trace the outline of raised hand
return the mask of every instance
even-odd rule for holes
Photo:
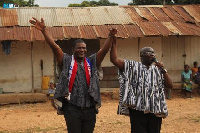
[[[44,22],[43,18],[41,18],[41,22],[35,18],[33,16],[31,20],[29,20],[30,23],[34,25],[35,28],[41,31],[44,31],[45,27],[46,27]]]
[[[117,29],[114,28],[110,29],[110,31],[109,36],[114,37],[117,33]]]

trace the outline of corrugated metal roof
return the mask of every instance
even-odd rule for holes
[[[172,20],[166,15],[162,9],[163,8],[154,7],[150,7],[148,8],[150,11],[154,16],[154,18],[155,16],[157,20],[163,22],[167,22]]]
[[[153,15],[148,9],[148,8],[141,7],[139,8],[135,8],[136,12],[144,19],[148,20],[149,21],[157,21],[157,20]]]
[[[95,31],[93,27],[94,26],[80,26],[79,29],[81,34],[81,38],[90,39],[97,38]]]
[[[61,39],[76,38],[84,38],[88,39],[101,38],[107,38],[110,28],[115,27],[118,29],[117,37],[126,38],[149,36],[157,36],[180,35],[189,35],[200,36],[199,28],[200,26],[200,5],[175,5],[171,6],[115,6],[93,7],[78,7],[56,8],[44,8],[46,7],[38,8],[34,7],[30,8],[2,9],[0,9],[0,27],[11,26],[9,29],[4,28],[0,28],[1,32],[0,38],[4,40],[8,39],[19,40],[44,40],[43,35],[37,30],[30,25],[29,20],[33,17],[40,19],[41,17],[44,18],[45,23],[50,33],[55,40]],[[13,32],[3,34],[5,30],[9,30]],[[10,35],[12,37],[7,37]]]
[[[198,22],[200,22],[200,13],[197,7],[198,6],[191,5],[187,5],[189,6],[183,6],[183,7],[194,19]]]
[[[197,26],[193,24],[180,22],[177,22],[177,23],[180,27],[184,29],[185,33],[187,33],[189,35],[194,35],[199,36],[200,30],[200,26]]]
[[[33,38],[30,38],[34,41],[35,40],[45,40],[44,37],[41,32],[34,27],[29,28],[31,29],[31,37]]]
[[[0,40],[14,40],[14,28],[12,27],[0,27]]]
[[[162,22],[165,27],[168,27],[166,28],[172,32],[172,35],[182,35],[182,33],[177,27],[172,24],[172,22]]]
[[[183,16],[181,16],[176,12],[172,6],[167,6],[161,9],[163,9],[163,10],[168,16],[169,17],[174,21],[177,21],[184,22],[184,19],[181,17]]]
[[[150,25],[151,25],[157,29],[161,35],[165,36],[172,35],[172,32],[160,22],[151,22]]]
[[[81,36],[78,26],[73,26],[75,27],[64,27],[64,32],[65,38],[81,38]]]
[[[126,13],[128,13],[132,20],[132,23],[138,22],[143,20],[142,19],[140,15],[136,12],[135,8],[131,7],[125,7],[126,11]]]
[[[63,29],[62,27],[47,27],[47,31],[48,30],[50,35],[55,39],[53,40],[62,40],[64,38],[64,34]]]
[[[161,35],[159,31],[158,31],[156,27],[153,26],[151,22],[142,22],[138,23],[138,24],[142,31],[145,36],[160,35]]]
[[[124,26],[122,25],[102,25],[100,26],[95,26],[96,34],[97,32],[97,37],[102,38],[107,38],[109,33],[110,29],[115,28],[118,30],[117,35],[115,36],[122,38],[128,38],[128,33],[126,31]]]
[[[16,9],[1,9],[0,12],[0,17],[1,21],[0,26],[11,26],[18,25],[18,15]]]
[[[192,18],[189,14],[189,12],[188,14],[182,6],[172,6],[179,15],[180,13],[180,16],[182,16],[186,22],[194,22],[195,21],[194,18]]]
[[[23,41],[21,40],[31,41],[30,27],[21,27],[15,26],[14,29],[14,39],[16,40],[18,40]]]
[[[128,34],[128,35],[130,38],[143,37],[144,35],[141,30],[139,26],[135,24],[136,25],[124,25],[125,28]]]

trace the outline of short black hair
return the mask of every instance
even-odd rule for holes
[[[197,65],[199,63],[196,61],[192,63],[194,64],[192,65]]]
[[[74,49],[77,43],[85,43],[82,39],[78,39],[74,41],[72,45],[73,50]]]
[[[190,66],[186,64],[185,63],[184,68],[188,67]]]

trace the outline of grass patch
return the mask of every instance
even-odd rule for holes
[[[200,122],[200,116],[196,117],[191,119],[191,120],[196,123]]]

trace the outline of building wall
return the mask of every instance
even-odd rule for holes
[[[0,88],[3,88],[4,93],[5,92],[31,92],[32,90],[32,73],[31,52],[31,44],[30,42],[20,41],[13,41],[11,44],[10,54],[6,56],[4,52],[2,52],[2,47],[0,47],[0,74],[1,72],[0,81]],[[34,81],[33,79],[34,85],[34,89],[37,88],[41,88],[42,74],[41,76],[42,73],[40,65],[40,60],[43,60],[44,64],[43,68],[43,73],[44,77],[45,75],[50,77],[50,80],[53,80],[53,54],[49,46],[44,42],[37,42],[37,41],[33,43],[33,63]]]
[[[188,37],[182,36],[170,36],[168,37],[163,37],[162,40],[163,44],[162,42],[163,61],[174,83],[175,82],[181,82],[181,71],[185,70],[184,69],[184,65],[187,64],[192,68],[193,66],[193,62],[196,61],[200,63],[200,41],[200,37],[194,37],[186,36]]]
[[[148,37],[144,38],[140,38],[124,39],[118,39],[117,42],[117,54],[119,58],[125,59],[129,60],[140,61],[140,57],[139,53],[141,48],[146,47],[152,47],[155,51],[157,55],[158,60],[161,60],[161,49],[162,39],[159,37]],[[117,68],[115,67],[113,67],[113,65],[110,61],[110,51],[106,56],[102,64],[104,76],[103,74],[103,80],[100,81],[100,84],[102,88],[111,87],[119,87],[117,72]],[[106,40],[101,40],[100,42],[101,46],[102,46],[105,41]]]
[[[47,43],[43,41],[37,41],[33,42],[33,64],[34,80],[34,89],[40,89],[42,84],[42,77],[44,76],[48,76],[50,78],[50,82],[54,82],[54,58],[53,53],[51,49]],[[43,62],[43,71],[41,68],[41,59]]]
[[[1,72],[0,81],[0,88],[3,88],[3,91],[6,92],[24,92],[31,91],[32,87],[31,86],[31,53],[30,49],[31,47],[30,43],[24,42],[18,42],[14,41],[11,43],[10,54],[8,55],[4,55],[6,54],[2,51],[2,47],[0,47],[0,74]]]
[[[186,50],[185,55],[186,53],[185,63],[189,65],[191,67],[193,67],[193,62],[196,61],[197,61],[199,66],[200,66],[200,37],[185,37],[185,50],[186,48],[185,52]]]
[[[159,61],[163,62],[170,75],[172,78],[173,82],[181,82],[181,78],[180,74],[183,69],[184,64],[188,64],[192,67],[193,62],[196,61],[200,63],[200,37],[169,36],[167,37],[148,37],[142,38],[122,39],[118,39],[117,42],[118,57],[131,60],[140,61],[139,50],[143,47],[148,46],[153,47],[157,55],[156,56]],[[11,44],[11,52],[8,56],[2,51],[2,47],[0,47],[0,74],[1,72],[0,81],[0,88],[3,88],[4,92],[32,92],[32,74],[31,51],[31,43],[23,41],[13,41]],[[33,89],[40,89],[42,84],[42,76],[46,76],[50,77],[50,81],[54,81],[54,60],[53,53],[48,45],[43,41],[34,41],[33,44],[33,85]],[[102,83],[102,87],[118,87],[117,74],[117,68],[112,69],[113,65],[110,61],[110,53],[108,52],[102,64],[105,75]],[[100,48],[106,40],[104,39],[89,41],[89,51],[98,51],[99,44],[96,47],[96,43],[100,43]],[[42,72],[41,65],[41,59],[43,62],[43,70]],[[62,45],[65,46],[65,43]],[[93,52],[89,53],[92,54]]]

